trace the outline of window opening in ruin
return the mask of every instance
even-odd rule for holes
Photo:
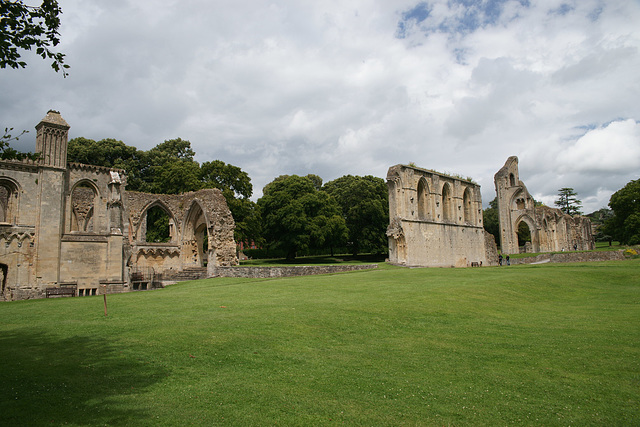
[[[201,266],[206,267],[208,262],[208,248],[209,250],[208,241],[208,233],[207,229],[206,224],[201,224],[196,231],[196,238],[200,250],[199,257],[201,261]]]
[[[528,225],[525,221],[521,221],[518,225],[517,230],[518,241],[518,245],[519,247],[523,247],[525,246],[527,242],[531,242],[531,233],[530,229]]]
[[[516,185],[515,182],[515,177],[513,173],[512,172],[509,176],[509,182],[511,187],[514,187]]]
[[[469,188],[467,188],[464,192],[463,198],[464,212],[464,222],[467,223],[471,224],[474,222],[473,219],[473,213],[471,201],[471,192]]]
[[[15,220],[14,216],[15,212],[15,202],[17,197],[17,193],[13,186],[3,182],[0,185],[0,222],[11,223]]]
[[[453,217],[453,213],[451,195],[451,190],[449,184],[445,183],[443,187],[442,193],[443,213],[443,221],[451,221]]]
[[[146,242],[153,243],[165,243],[171,241],[170,222],[170,218],[168,213],[164,209],[159,206],[154,206],[147,211],[146,232]]]
[[[430,196],[428,184],[424,179],[420,179],[418,186],[418,215],[419,219],[431,219]]]
[[[94,209],[96,193],[93,187],[86,183],[81,183],[74,188],[72,195],[72,200],[71,231],[90,232],[94,232]]]

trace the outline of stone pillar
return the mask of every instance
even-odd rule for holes
[[[38,176],[38,199],[35,241],[35,251],[36,281],[38,286],[42,289],[48,285],[58,284],[60,274],[61,237],[63,233],[64,209],[63,195],[65,188],[64,181],[67,162],[67,143],[69,126],[57,111],[50,110],[42,121],[37,125],[36,152],[40,154],[40,165]]]

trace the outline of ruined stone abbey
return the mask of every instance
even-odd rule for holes
[[[493,176],[497,195],[500,228],[501,234],[501,250],[505,253],[519,253],[518,232],[521,223],[526,224],[530,234],[530,245],[525,245],[524,252],[547,252],[577,250],[591,250],[595,248],[590,219],[580,216],[573,216],[566,214],[559,209],[545,206],[535,206],[534,201],[523,182],[519,178],[518,159],[515,155],[508,158],[504,166]]]
[[[459,267],[491,265],[496,264],[497,254],[494,237],[483,229],[482,201],[479,185],[467,180],[408,165],[395,165],[388,170],[387,179],[389,190],[389,210],[390,224],[387,231],[389,239],[389,261],[397,265],[439,267]]]
[[[234,221],[220,189],[209,189],[177,195],[161,195],[126,191],[125,171],[101,167],[67,162],[68,125],[58,112],[51,110],[37,126],[36,145],[37,160],[0,160],[0,300],[16,300],[58,295],[91,295],[141,290],[191,278],[215,276],[221,267],[238,265],[234,237]],[[484,230],[480,186],[470,180],[443,174],[411,165],[395,165],[388,170],[387,179],[389,194],[389,261],[398,265],[432,267],[464,267],[497,265],[498,254],[493,236]],[[594,248],[590,221],[586,218],[567,215],[558,209],[535,205],[533,199],[519,177],[517,157],[510,157],[494,178],[498,203],[502,254],[572,250],[589,250]],[[168,216],[169,242],[147,241],[148,212],[159,209]],[[524,222],[530,233],[530,242],[522,248],[518,242],[518,230]]]
[[[498,254],[494,237],[484,230],[480,186],[467,179],[463,179],[408,165],[395,165],[388,170],[387,181],[389,192],[389,210],[390,224],[387,230],[389,241],[389,261],[397,265],[428,267],[461,267],[497,265]],[[498,204],[501,244],[501,251],[503,255],[525,252],[546,252],[595,249],[590,220],[585,217],[567,215],[559,209],[536,205],[524,184],[519,178],[518,158],[510,157],[494,178]],[[529,231],[529,242],[520,247],[517,232],[523,222]]]
[[[14,300],[44,297],[49,294],[91,295],[144,289],[181,278],[180,274],[194,272],[198,276],[213,276],[217,267],[237,264],[235,243],[233,238],[234,222],[222,193],[217,188],[177,195],[160,195],[125,191],[126,179],[124,171],[89,165],[67,163],[68,125],[58,112],[50,111],[37,126],[36,149],[38,160],[0,161],[0,300]],[[147,242],[147,213],[154,208],[161,209],[169,216],[170,240],[163,243]]]

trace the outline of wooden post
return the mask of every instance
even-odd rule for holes
[[[107,287],[106,285],[102,285],[104,289],[103,298],[104,296],[104,314],[106,318],[107,316]]]

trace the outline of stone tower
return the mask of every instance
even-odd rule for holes
[[[40,154],[40,160],[43,166],[49,166],[57,168],[65,169],[67,162],[67,151],[68,131],[70,127],[62,117],[58,111],[49,110],[47,114],[36,127],[37,132],[36,141],[36,153]]]
[[[68,131],[70,127],[57,111],[49,110],[47,114],[36,127],[37,132],[36,141],[36,153],[40,155],[40,165],[37,182],[38,188],[39,209],[37,213],[35,248],[36,283],[41,287],[58,283],[60,275],[60,253],[61,249],[60,240],[63,233],[64,198],[65,183],[64,178],[67,165],[67,155]]]

